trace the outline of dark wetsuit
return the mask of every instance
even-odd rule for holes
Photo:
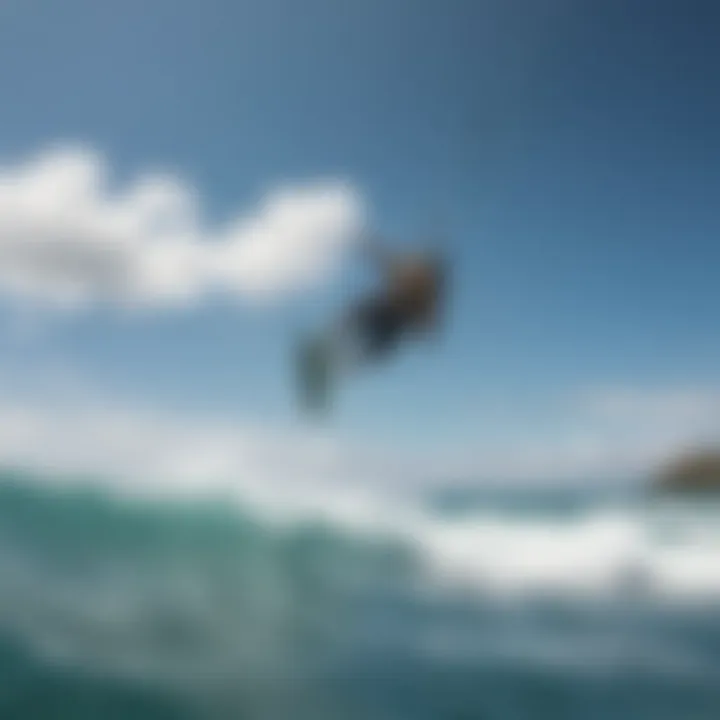
[[[364,356],[382,357],[396,346],[400,340],[407,326],[406,318],[401,309],[387,298],[381,297],[371,298],[359,304],[350,315],[350,324],[355,326],[358,332],[362,351]]]
[[[348,318],[348,325],[356,330],[356,340],[359,344],[359,349],[365,358],[381,358],[394,349],[405,335],[417,329],[431,325],[435,322],[444,289],[445,274],[443,264],[437,260],[423,269],[418,283],[417,277],[396,282],[390,281],[388,290],[378,295],[365,299],[352,309]]]

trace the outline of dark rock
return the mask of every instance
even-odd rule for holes
[[[658,474],[654,485],[655,489],[663,492],[682,493],[720,493],[720,449],[710,450],[705,449],[688,452],[669,462]]]

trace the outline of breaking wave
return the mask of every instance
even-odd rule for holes
[[[624,683],[641,676],[675,689],[673,697],[652,693],[658,714],[678,703],[716,703],[717,659],[720,654],[720,618],[712,603],[720,597],[719,508],[647,503],[626,498],[592,499],[548,508],[537,502],[507,502],[506,494],[463,502],[461,514],[425,500],[336,489],[312,494],[297,493],[298,503],[268,495],[150,500],[118,496],[106,488],[6,475],[0,486],[0,667],[36,678],[78,672],[84,683],[127,682],[135,694],[148,687],[176,704],[163,716],[157,703],[149,717],[237,717],[436,717],[455,703],[479,713],[494,696],[478,694],[479,683],[491,694],[506,686],[506,708],[512,685],[531,673],[560,682]],[[28,709],[15,697],[2,717],[27,717]],[[521,708],[498,717],[531,717]],[[408,693],[407,682],[423,688]]]

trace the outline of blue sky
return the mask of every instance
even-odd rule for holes
[[[720,95],[712,82],[720,57],[715,35],[719,11],[709,2],[552,1],[367,0],[360,2],[265,0],[130,0],[113,4],[84,0],[8,0],[0,8],[0,167],[14,167],[54,143],[81,142],[106,158],[115,184],[159,168],[196,189],[208,224],[254,207],[269,189],[324,179],[347,181],[366,202],[372,227],[400,242],[411,242],[415,234],[441,227],[455,264],[451,318],[440,346],[404,353],[395,365],[356,379],[342,391],[333,426],[346,435],[416,447],[453,442],[462,447],[522,423],[545,433],[561,420],[552,409],[558,398],[584,388],[618,386],[664,393],[666,389],[717,385],[720,337],[715,330],[720,287],[716,280],[720,251],[715,193],[720,179]],[[227,297],[130,319],[107,308],[39,320],[40,330],[21,340],[13,330],[24,300],[3,299],[5,365],[13,383],[43,368],[64,368],[108,393],[188,415],[205,414],[283,425],[297,421],[287,359],[292,340],[302,328],[327,322],[336,300],[357,290],[337,274],[315,289],[269,308]]]

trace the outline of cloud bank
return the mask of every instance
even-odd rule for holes
[[[720,388],[715,386],[697,387],[644,387],[628,385],[612,387],[596,387],[569,394],[568,398],[546,409],[546,423],[537,423],[518,434],[509,428],[489,442],[480,435],[471,450],[458,449],[454,456],[452,449],[444,454],[445,474],[472,482],[480,480],[498,481],[546,481],[637,480],[650,478],[658,468],[681,453],[699,447],[717,447],[720,443]]]
[[[492,482],[586,482],[612,480],[642,480],[675,454],[699,444],[716,442],[720,435],[720,389],[610,388],[581,393],[565,406],[562,417],[547,409],[554,428],[537,427],[519,434],[508,426],[501,437],[486,438],[479,434],[472,448],[442,447],[429,442],[412,452],[372,439],[347,438],[302,427],[265,427],[238,419],[182,417],[92,392],[66,395],[53,401],[46,392],[36,396],[0,386],[0,467],[19,467],[49,475],[80,474],[113,481],[121,489],[148,494],[219,492],[247,496],[273,495],[298,506],[316,500],[322,506],[331,498],[342,502],[366,493],[410,493],[444,485]]]
[[[78,146],[53,148],[15,166],[0,166],[0,293],[48,306],[79,308],[102,302],[130,308],[170,308],[196,303],[211,293],[222,293],[245,302],[271,302],[305,290],[329,278],[363,227],[363,206],[358,194],[346,183],[335,181],[290,186],[269,192],[252,213],[239,213],[215,228],[203,223],[199,193],[176,176],[145,173],[121,190],[112,189],[108,162],[96,151]]]

